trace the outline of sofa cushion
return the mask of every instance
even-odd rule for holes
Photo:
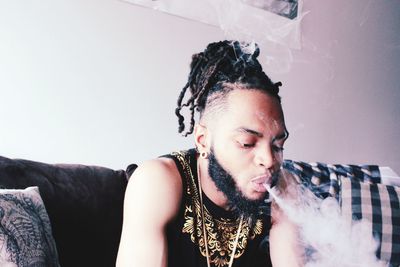
[[[52,225],[53,235],[56,241],[61,266],[65,267],[72,266],[114,266],[118,249],[122,225],[123,198],[127,182],[125,171],[119,170],[117,171],[103,167],[68,164],[49,164],[19,159],[10,159],[0,156],[0,187],[21,189],[30,186],[38,186]]]
[[[29,187],[29,188],[17,190],[0,189],[0,266],[36,266],[59,267],[56,245],[52,234],[50,222],[45,208],[37,187]]]
[[[362,219],[368,223],[372,234],[379,240],[379,246],[376,254],[379,259],[390,262],[391,266],[400,266],[400,187],[380,184],[376,184],[369,182],[362,182],[357,179],[352,179],[345,177],[340,177],[341,185],[341,199],[342,213],[349,221]]]
[[[318,162],[313,162],[309,163],[300,161],[285,160],[282,167],[293,174],[304,186],[308,188],[318,197],[322,199],[331,196],[337,199],[339,198],[339,176],[348,177],[362,181],[368,181],[372,183],[381,183],[381,178],[379,166],[375,165],[356,165],[334,164],[329,164]]]

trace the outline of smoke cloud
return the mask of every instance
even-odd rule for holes
[[[304,248],[305,262],[305,267],[335,267],[339,266],[344,267],[384,267],[389,265],[378,259],[375,254],[378,247],[379,243],[372,235],[370,228],[365,221],[350,221],[341,215],[340,205],[335,198],[329,197],[323,200],[315,196],[308,188],[298,183],[290,183],[286,189],[288,193],[279,193],[275,188],[271,189],[268,185],[265,185],[271,196],[279,207],[298,228],[300,236],[299,245]],[[293,178],[285,177],[285,180]]]

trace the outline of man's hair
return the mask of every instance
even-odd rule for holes
[[[282,84],[279,82],[274,84],[267,75],[263,72],[262,67],[257,58],[260,52],[258,45],[254,43],[241,43],[237,41],[225,41],[210,43],[204,51],[193,55],[187,84],[184,87],[180,93],[175,112],[178,118],[179,126],[179,134],[185,130],[184,118],[181,113],[182,107],[189,107],[191,115],[190,129],[183,135],[187,136],[193,132],[195,122],[194,115],[196,109],[202,116],[205,109],[210,107],[221,99],[230,91],[235,88],[250,89],[260,90],[277,99],[280,104],[279,88]],[[189,87],[191,95],[186,102],[181,104]]]

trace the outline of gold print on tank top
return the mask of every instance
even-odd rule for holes
[[[231,254],[234,248],[235,241],[239,224],[240,218],[234,220],[213,218],[213,217],[204,205],[204,217],[210,262],[217,267],[221,267],[228,266]],[[192,200],[191,204],[185,205],[184,218],[184,225],[181,232],[189,234],[192,242],[198,244],[201,254],[206,258],[206,250],[204,242],[199,194],[196,185],[190,166],[185,157],[182,153],[174,153],[184,168],[184,172],[187,179],[187,184],[186,193]],[[234,257],[236,259],[240,257],[244,252],[247,246],[248,241],[253,239],[262,232],[263,225],[262,221],[258,219],[251,230],[247,221],[243,221],[243,225],[239,234],[238,242]]]

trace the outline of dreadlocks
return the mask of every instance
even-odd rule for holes
[[[237,41],[225,41],[210,43],[204,51],[193,55],[188,80],[179,95],[175,112],[178,118],[179,126],[179,134],[185,130],[184,118],[181,113],[182,107],[189,107],[191,119],[189,130],[183,135],[187,136],[193,132],[195,121],[194,117],[195,111],[199,111],[201,116],[206,107],[211,105],[216,98],[212,98],[212,102],[210,97],[218,92],[222,96],[232,89],[228,84],[234,84],[239,85],[243,88],[260,90],[276,98],[280,101],[279,88],[282,84],[279,82],[274,84],[267,75],[263,72],[262,67],[257,59],[260,52],[259,47],[255,44],[254,51],[249,52],[249,48],[252,44],[240,43]],[[191,96],[185,103],[182,103],[189,88]]]

